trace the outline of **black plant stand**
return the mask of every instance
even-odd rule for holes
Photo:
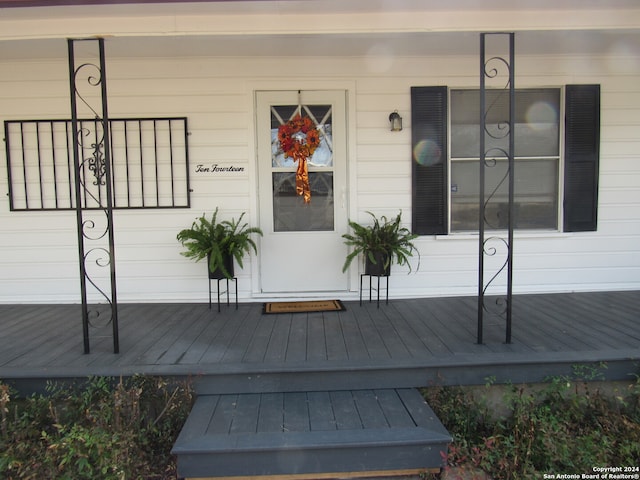
[[[216,280],[217,286],[217,304],[218,312],[221,312],[220,296],[226,292],[227,306],[231,305],[230,304],[230,292],[229,283],[230,279],[234,284],[235,288],[235,309],[238,310],[238,295],[237,278],[233,276],[231,279],[227,278],[219,278],[215,279],[209,278],[209,309],[211,309],[212,301],[212,280]],[[220,290],[220,282],[226,279],[226,290],[222,292]]]
[[[373,301],[372,300],[372,290],[376,290],[377,294],[377,308],[379,308],[380,302],[380,278],[382,277],[386,278],[386,287],[385,291],[386,295],[385,303],[388,304],[389,282],[389,275],[373,275],[364,273],[360,275],[360,306],[362,306],[363,279],[363,277],[368,276],[369,278],[369,302]],[[373,276],[377,278],[377,287],[373,289],[372,280]]]

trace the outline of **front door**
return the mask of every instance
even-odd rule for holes
[[[346,128],[345,91],[267,91],[257,93],[257,131],[260,225],[264,233],[260,246],[260,288],[263,293],[297,294],[347,291],[349,278],[341,270],[347,251],[341,237],[348,227],[347,204]],[[278,137],[278,128],[298,115],[308,118],[305,123],[317,130],[319,143],[307,161],[308,182],[295,181],[300,161],[286,156]],[[290,123],[289,133],[293,132],[299,144],[305,145],[308,136]]]

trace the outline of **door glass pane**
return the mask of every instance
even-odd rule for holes
[[[273,201],[273,223],[275,232],[302,231],[334,231],[334,206],[332,112],[331,105],[283,105],[271,107],[271,142]],[[298,114],[310,118],[319,132],[320,143],[313,154],[307,161],[311,199],[310,203],[305,204],[302,197],[296,194],[296,170],[299,163],[291,158],[285,158],[278,140],[278,128]]]
[[[333,167],[333,149],[331,116],[332,114],[330,105],[306,105],[301,108],[302,116],[307,116],[312,119],[320,134],[320,143],[313,155],[309,160],[309,166],[324,167]],[[293,118],[299,110],[299,106],[272,106],[271,111],[271,129],[272,163],[272,167],[292,167],[296,165],[292,158],[286,158],[280,148],[278,140],[278,130],[279,126]]]
[[[296,194],[296,176],[295,172],[273,172],[273,198],[274,232],[301,231],[334,231],[334,203],[333,172],[310,172],[309,176],[312,198],[310,203],[304,204],[301,197]]]

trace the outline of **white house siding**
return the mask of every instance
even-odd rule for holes
[[[454,57],[236,57],[110,58],[108,38],[106,42],[110,117],[184,116],[188,117],[192,193],[190,209],[115,211],[116,261],[119,300],[125,302],[191,302],[207,300],[205,266],[182,258],[175,234],[204,212],[209,214],[218,206],[224,218],[247,211],[247,221],[257,224],[257,178],[255,144],[254,92],[260,89],[348,89],[349,210],[352,220],[367,221],[366,210],[389,216],[401,211],[408,227],[411,219],[411,144],[410,86],[477,87],[478,58],[474,56]],[[517,56],[516,61],[516,86],[560,86],[570,83],[601,83],[601,111],[602,115],[598,231],[581,233],[517,233],[514,248],[514,291],[518,293],[640,289],[640,79],[640,62],[637,51],[615,56]],[[79,293],[75,217],[74,212],[10,212],[7,197],[0,207],[0,303],[79,302]],[[64,40],[50,40],[59,44],[60,58],[0,61],[0,120],[66,118],[70,116],[66,46]],[[391,281],[391,297],[469,295],[477,293],[477,238],[472,235],[422,236],[417,242],[421,255],[420,271],[407,276],[405,268],[395,268]],[[258,264],[252,257],[238,273],[239,298],[246,301],[257,300]],[[242,167],[243,172],[218,174],[195,174],[196,164]],[[389,132],[387,116],[396,109],[404,119],[403,132]],[[7,175],[4,149],[0,163],[0,189],[7,194]],[[351,297],[356,297],[355,273]]]

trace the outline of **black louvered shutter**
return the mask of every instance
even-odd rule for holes
[[[447,234],[448,202],[447,188],[448,180],[447,151],[447,87],[411,87],[412,125],[412,232],[420,235]]]
[[[595,231],[597,226],[598,183],[599,169],[600,121],[600,85],[566,85],[566,93],[564,194],[564,231],[568,232],[585,231]]]

